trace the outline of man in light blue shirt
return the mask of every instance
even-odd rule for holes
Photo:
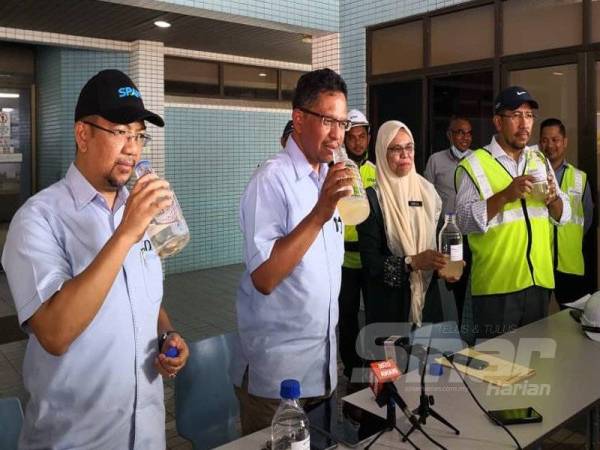
[[[29,199],[11,221],[2,259],[21,325],[29,335],[23,368],[24,385],[30,394],[19,444],[21,449],[165,449],[165,438],[162,376],[174,377],[185,363],[189,352],[183,338],[173,331],[168,317],[161,304],[163,290],[161,264],[145,232],[152,218],[172,202],[167,182],[151,174],[142,177],[129,194],[125,186],[149,136],[145,132],[144,120],[163,127],[162,118],[145,109],[140,95],[132,81],[122,72],[107,69],[90,79],[81,92],[75,114],[76,158],[63,179]],[[178,348],[179,357],[169,358],[162,354],[170,346]]]
[[[337,385],[337,364],[335,329],[338,319],[338,299],[344,250],[343,241],[343,225],[336,211],[337,200],[350,194],[352,173],[341,163],[328,167],[333,158],[333,152],[342,144],[345,132],[349,127],[346,105],[346,84],[339,75],[327,68],[307,73],[299,79],[293,103],[293,131],[284,150],[264,163],[254,174],[241,199],[240,222],[245,241],[244,256],[246,267],[238,293],[237,304],[238,327],[240,340],[231,371],[241,409],[242,430],[245,435],[268,426],[279,403],[279,388],[282,380],[291,378],[300,381],[304,400],[330,394]]]

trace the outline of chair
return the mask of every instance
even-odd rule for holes
[[[19,436],[22,427],[23,419],[23,412],[20,401],[17,397],[1,398],[0,401],[0,449],[7,450],[16,450]]]
[[[239,415],[239,406],[228,371],[233,347],[236,341],[236,335],[229,333],[194,342],[189,345],[190,355],[186,365],[177,376],[175,383],[176,426],[179,434],[192,442],[195,450],[210,449],[226,443],[239,437],[238,425]]]

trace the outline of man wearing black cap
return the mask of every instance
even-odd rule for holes
[[[501,91],[495,102],[493,122],[497,132],[490,144],[462,160],[456,171],[457,199],[457,217],[460,229],[469,236],[469,243],[473,256],[471,281],[472,303],[475,337],[490,338],[547,316],[550,292],[554,287],[551,247],[550,224],[562,225],[569,220],[571,212],[568,200],[556,184],[554,171],[542,153],[528,146],[538,104],[524,88],[513,86]]]
[[[168,183],[152,174],[140,178],[130,194],[125,187],[141,154],[142,148],[150,139],[145,129],[144,120],[163,127],[163,119],[145,108],[139,91],[126,75],[116,70],[105,70],[92,77],[81,91],[76,109],[74,131],[77,148],[76,157],[64,178],[29,199],[16,214],[11,224],[2,258],[21,326],[30,336],[23,367],[24,383],[30,394],[20,439],[20,449],[43,448],[165,449],[165,438],[162,376],[174,377],[184,365],[189,353],[184,340],[175,332],[161,303],[163,290],[161,263],[145,233],[152,218],[172,202]],[[162,353],[172,346],[179,350],[179,357],[169,358]]]

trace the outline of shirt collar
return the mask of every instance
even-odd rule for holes
[[[307,161],[306,157],[293,138],[293,136],[290,136],[284,149],[289,155],[292,161],[296,174],[298,180],[311,175],[314,171],[312,166]],[[321,163],[319,169],[319,174],[314,173],[320,181],[327,174],[327,164]]]
[[[102,197],[83,175],[75,165],[72,162],[65,176],[65,179],[68,186],[75,201],[77,209],[80,210],[95,199]],[[118,192],[114,207],[114,211],[117,211],[126,202],[128,195],[128,190],[124,187],[118,190]],[[104,201],[101,203],[105,205]]]
[[[494,134],[489,145],[485,147],[492,155],[495,159],[499,159],[501,157],[506,157],[511,158],[502,148],[498,143]],[[525,146],[523,150],[520,155],[519,159],[521,158],[530,150],[530,146]]]
[[[463,152],[459,151],[453,144],[450,147],[450,151],[454,158],[460,161],[461,160],[468,156],[472,153],[472,149],[468,149]]]

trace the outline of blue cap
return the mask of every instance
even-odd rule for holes
[[[436,363],[432,363],[431,365],[430,363],[430,375],[435,376],[439,376],[443,374],[443,366],[440,364]]]
[[[281,382],[280,393],[280,397],[284,399],[298,399],[301,393],[299,381],[292,379],[286,379]]]
[[[168,357],[173,358],[179,356],[179,352],[177,348],[175,347],[169,347],[166,352],[163,353]]]
[[[494,106],[494,113],[498,114],[503,110],[515,110],[525,103],[529,103],[532,109],[539,109],[539,105],[533,98],[527,90],[519,86],[510,86],[500,92],[496,98]]]

